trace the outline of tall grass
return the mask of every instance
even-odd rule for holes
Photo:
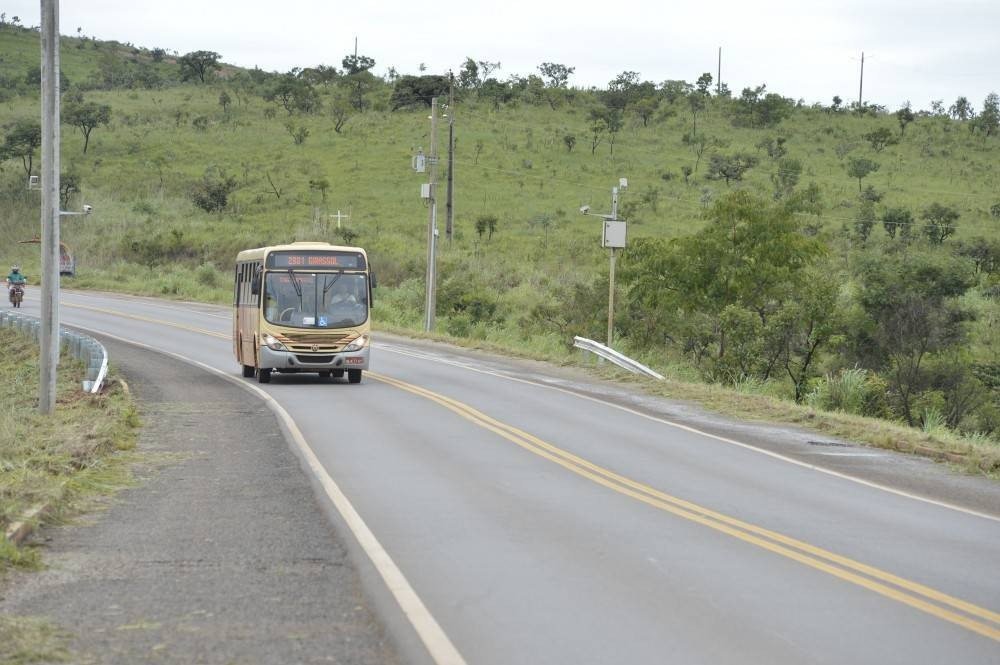
[[[66,514],[87,497],[105,493],[111,488],[125,486],[128,482],[124,453],[133,449],[138,421],[131,399],[113,382],[100,396],[82,393],[79,387],[85,373],[83,365],[66,354],[61,358],[54,414],[42,416],[36,406],[38,369],[37,343],[7,328],[0,328],[0,346],[5,350],[0,362],[0,385],[5,386],[0,406],[0,533],[28,512],[31,507],[46,505],[54,515]],[[7,566],[31,566],[37,562],[29,552],[8,546],[0,550],[0,575]]]
[[[805,399],[805,403],[815,408],[858,415],[865,415],[865,407],[868,392],[866,383],[868,376],[867,370],[859,368],[844,369],[834,374],[827,374],[824,378]]]

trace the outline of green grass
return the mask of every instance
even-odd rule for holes
[[[37,408],[39,367],[37,342],[6,328],[0,328],[0,344],[5,351],[0,361],[0,383],[6,387],[0,407],[0,531],[4,531],[35,506],[49,507],[46,519],[61,520],[86,507],[91,499],[106,495],[129,484],[130,475],[127,467],[135,442],[135,428],[140,424],[131,398],[112,377],[102,395],[91,395],[79,389],[85,373],[81,363],[66,355],[60,361],[56,406],[52,415],[41,415]],[[9,567],[34,567],[39,562],[32,552],[6,543],[0,550],[0,575]]]
[[[34,617],[18,617],[0,614],[0,661],[8,665],[25,665],[36,663],[68,662],[71,657],[66,647],[70,635],[65,631],[55,627],[45,619]]]
[[[861,136],[881,125],[900,135],[895,119],[800,108],[774,129],[736,128],[714,101],[698,119],[698,133],[716,141],[687,183],[680,168],[695,165],[696,156],[684,137],[692,128],[686,104],[664,105],[647,127],[630,113],[611,153],[606,140],[590,153],[587,93],[577,93],[575,100],[557,109],[520,103],[497,111],[471,98],[460,99],[454,109],[456,140],[455,236],[440,243],[438,337],[530,357],[573,363],[572,334],[601,338],[600,331],[539,329],[528,316],[535,306],[554,301],[560,289],[580,285],[606,295],[607,254],[599,245],[599,219],[578,214],[583,203],[597,213],[610,212],[610,189],[622,175],[630,179],[620,207],[629,220],[629,238],[682,236],[702,228],[705,204],[739,187],[770,198],[777,165],[758,144],[767,138],[784,138],[788,154],[804,164],[799,187],[814,183],[821,188],[822,212],[802,217],[828,237],[833,264],[847,273],[857,249],[845,231],[858,209],[858,183],[844,172],[848,156],[867,156],[882,166],[865,180],[885,195],[879,207],[908,207],[919,221],[921,209],[934,202],[955,206],[961,214],[954,241],[996,235],[1000,224],[988,209],[1000,201],[1000,140],[970,134],[967,125],[945,118],[919,116],[897,143],[877,154]],[[79,130],[63,126],[62,171],[79,173],[83,189],[67,206],[94,205],[94,215],[63,218],[62,238],[76,256],[79,276],[65,279],[63,285],[226,304],[230,300],[229,276],[236,253],[245,248],[295,240],[351,241],[367,248],[380,282],[375,301],[375,327],[421,335],[427,211],[418,194],[428,175],[411,171],[410,158],[420,148],[430,151],[427,110],[389,112],[387,87],[371,95],[372,109],[352,116],[339,134],[329,113],[293,117],[233,79],[219,78],[210,85],[174,85],[154,90],[88,90],[85,99],[113,107],[112,124],[94,130],[86,155]],[[621,349],[684,386],[677,396],[696,395],[723,410],[747,400],[767,413],[805,420],[794,405],[780,408],[751,398],[791,395],[788,381],[742,384],[735,399],[725,398],[716,386],[698,386],[698,372],[678,351],[668,348],[633,348],[622,338]],[[13,243],[35,236],[39,216],[37,194],[24,190],[24,174],[17,160],[4,162],[0,180],[0,247],[19,259],[33,281],[38,273],[37,246]],[[148,60],[144,51],[72,39],[63,41],[63,66],[72,81],[87,81],[113,58]],[[970,325],[969,352],[981,360],[997,362],[998,301],[971,294],[965,299],[978,316]],[[0,30],[0,74],[11,77],[27,68],[38,53],[37,34]],[[754,153],[761,162],[733,186],[704,178],[711,151]],[[198,180],[226,175],[238,183],[224,213],[206,213],[192,204],[189,193]],[[4,118],[38,117],[38,98],[29,94],[3,101]],[[455,306],[471,295],[496,307],[493,316],[476,321]],[[484,214],[498,215],[497,231],[491,239],[475,233],[475,219]],[[856,436],[895,447],[904,435],[867,436],[860,426]],[[877,224],[867,249],[877,253],[889,241]],[[296,146],[285,124],[310,130],[304,143]],[[175,63],[156,64],[165,78],[176,77]],[[341,230],[329,216],[339,211],[351,214]],[[309,184],[319,178],[331,183],[326,195]],[[318,88],[328,109],[335,87]],[[234,99],[227,112],[218,103],[224,90]],[[574,133],[577,147],[568,152],[562,138]],[[439,228],[444,226],[443,195],[438,208]]]

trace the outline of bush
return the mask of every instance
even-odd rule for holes
[[[890,414],[886,398],[887,385],[883,378],[876,374],[860,368],[842,370],[836,374],[828,374],[805,399],[806,403],[814,408],[832,411],[839,411],[852,414],[884,418]]]
[[[222,212],[228,204],[228,196],[238,187],[235,177],[227,177],[223,174],[217,177],[206,176],[203,180],[193,186],[190,195],[192,202],[206,212]]]

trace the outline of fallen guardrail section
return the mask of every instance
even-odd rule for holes
[[[82,387],[85,392],[95,394],[99,392],[107,375],[108,365],[108,353],[104,346],[93,338],[61,327],[60,332],[60,344],[68,350],[86,365],[86,378],[82,383]],[[40,341],[41,323],[39,318],[8,310],[0,311],[0,327],[12,328],[23,334],[31,336]]]
[[[593,340],[575,336],[574,339],[574,347],[596,354],[600,357],[610,361],[621,367],[634,373],[642,374],[660,380],[664,380],[663,376],[644,365],[612,349]]]

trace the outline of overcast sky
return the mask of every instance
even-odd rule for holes
[[[184,53],[196,50],[217,51],[227,63],[273,71],[324,64],[339,67],[358,39],[358,52],[376,60],[375,73],[383,75],[390,66],[403,74],[418,74],[422,62],[430,73],[456,72],[467,57],[501,63],[500,76],[535,74],[541,62],[557,62],[575,68],[570,85],[603,87],[618,74],[630,69],[646,80],[684,79],[692,82],[703,72],[717,73],[718,48],[722,47],[722,79],[737,96],[744,87],[766,84],[769,91],[827,105],[835,94],[848,102],[858,100],[861,53],[865,52],[863,99],[895,110],[909,99],[918,110],[941,98],[947,107],[962,94],[978,109],[987,93],[1000,91],[1000,0],[696,0],[679,4],[661,0],[621,0],[603,3],[562,0],[507,0],[503,2],[393,0],[340,2],[333,0],[65,0],[60,3],[60,33],[71,36],[84,35]],[[40,24],[40,0],[0,0],[0,10],[31,27]]]

